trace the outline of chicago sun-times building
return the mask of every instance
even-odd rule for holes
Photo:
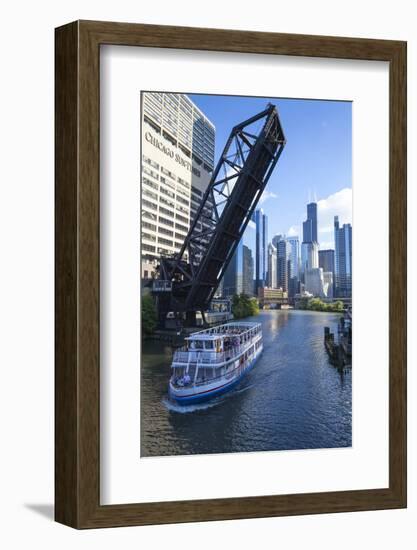
[[[141,96],[142,135],[141,150],[141,279],[148,279],[153,277],[160,257],[179,252],[212,174],[214,166],[215,136],[215,127],[199,108],[184,94],[152,92],[143,92]]]

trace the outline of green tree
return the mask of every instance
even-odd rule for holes
[[[334,312],[338,313],[343,312],[343,301],[338,301],[330,303],[323,302],[320,298],[314,297],[316,298],[311,298],[306,302],[300,301],[298,305],[298,309],[305,309],[313,311],[330,312]]]
[[[235,319],[237,319],[255,315],[259,314],[259,307],[256,298],[252,297],[252,298],[247,295],[242,293],[238,295],[234,295],[232,299],[232,312]]]
[[[153,333],[157,325],[157,312],[155,304],[151,294],[147,294],[142,297],[142,325],[145,335],[149,335]]]
[[[251,311],[250,315],[258,315],[259,313],[259,305],[257,300],[255,297],[251,297],[249,301],[250,313]]]

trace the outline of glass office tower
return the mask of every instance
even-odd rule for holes
[[[341,228],[340,226],[338,216],[335,216],[334,221],[335,256],[335,296],[338,298],[351,298],[352,294],[352,228],[351,224],[344,224]]]

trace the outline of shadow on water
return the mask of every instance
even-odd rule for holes
[[[209,402],[189,407],[182,407],[172,404],[166,397],[172,354],[170,346],[152,341],[145,342],[142,361],[141,386],[141,456],[152,456],[189,454],[344,447],[351,446],[351,377],[349,373],[342,374],[329,364],[323,343],[324,326],[336,327],[338,319],[337,314],[281,310],[261,312],[255,319],[263,324],[264,351],[256,366],[234,390]]]

